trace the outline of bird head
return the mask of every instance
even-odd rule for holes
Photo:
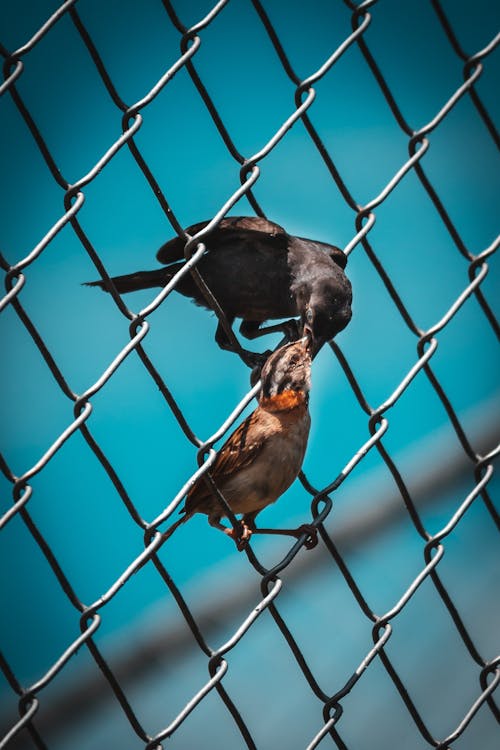
[[[343,274],[341,279],[328,279],[314,286],[308,299],[304,300],[301,316],[304,334],[310,336],[312,343],[312,352],[313,356],[317,353],[323,344],[331,339],[347,326],[351,318],[351,310],[352,294],[350,282]]]
[[[282,409],[287,409],[307,401],[310,388],[311,352],[312,338],[306,334],[302,339],[285,345],[281,347],[270,355],[262,369],[261,376],[261,391],[260,400],[261,404],[269,408]]]

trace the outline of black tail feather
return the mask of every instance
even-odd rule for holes
[[[160,287],[164,287],[173,274],[164,268],[159,268],[151,271],[139,271],[131,274],[114,277],[112,279],[117,291],[121,294],[149,288]],[[109,285],[103,280],[96,280],[98,281],[84,282],[85,286],[98,287],[105,291],[109,291]]]

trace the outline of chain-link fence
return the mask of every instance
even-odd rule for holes
[[[497,629],[484,602],[473,605],[487,623],[484,641],[463,611],[459,587],[447,585],[442,563],[469,518],[479,506],[484,516],[477,548],[461,556],[496,550],[490,534],[500,526],[490,489],[497,455],[492,408],[481,412],[479,430],[471,430],[453,383],[465,381],[473,406],[492,395],[472,373],[478,336],[467,327],[469,309],[485,333],[480,350],[499,336],[491,280],[499,238],[486,240],[488,231],[462,232],[429,156],[433,147],[452,153],[448,168],[484,143],[495,152],[500,142],[489,103],[495,85],[481,83],[497,59],[499,38],[489,16],[487,43],[465,50],[455,30],[457,3],[411,3],[405,11],[390,2],[316,4],[297,22],[298,38],[322,60],[304,74],[297,73],[286,45],[297,4],[220,1],[188,26],[180,18],[193,18],[193,5],[124,3],[108,12],[85,0],[69,0],[53,11],[16,12],[20,31],[28,21],[37,27],[21,47],[2,46],[4,78],[0,91],[8,125],[1,137],[8,161],[3,180],[12,233],[2,243],[5,291],[0,308],[10,337],[2,345],[3,373],[20,391],[3,390],[11,419],[4,424],[2,533],[4,549],[2,619],[16,613],[2,638],[0,662],[5,684],[1,747],[57,747],[57,730],[109,699],[122,716],[130,747],[184,747],[185,730],[208,704],[198,744],[212,747],[212,716],[229,728],[224,747],[275,747],[280,736],[284,747],[353,747],[349,722],[367,723],[365,747],[377,747],[377,724],[391,722],[391,715],[372,717],[364,686],[378,669],[397,694],[412,739],[392,740],[400,747],[465,747],[479,716],[488,716],[490,742],[500,715],[494,694],[500,680],[499,660],[489,645]],[[350,328],[322,352],[317,368],[334,367],[348,405],[339,418],[336,403],[322,404],[322,419],[334,445],[313,440],[308,451],[321,463],[321,485],[306,472],[300,475],[301,518],[308,498],[321,545],[306,552],[303,539],[286,547],[249,545],[237,561],[203,579],[203,591],[188,586],[175,562],[183,547],[224,544],[211,529],[190,532],[191,521],[167,540],[164,535],[194,478],[209,470],[215,456],[213,448],[255,397],[254,388],[204,424],[198,415],[211,409],[202,396],[205,365],[197,360],[189,326],[211,325],[207,315],[181,300],[171,316],[175,287],[185,274],[195,274],[209,231],[231,210],[263,216],[280,207],[265,190],[257,197],[262,174],[273,173],[284,204],[292,181],[304,181],[305,165],[293,160],[294,134],[298,127],[323,178],[306,189],[328,210],[318,197],[327,183],[351,225],[345,248],[354,289],[354,331],[357,303],[376,319],[378,293],[407,337],[401,347],[391,340],[391,324],[384,322],[374,348],[361,330],[359,346],[349,347]],[[126,180],[139,181],[159,208],[165,237],[177,234],[185,239],[185,265],[159,293],[148,293],[138,312],[132,298],[80,290],[97,313],[87,333],[72,293],[78,282],[133,270],[134,246],[125,260],[103,249],[114,243],[106,220],[142,225],[143,218],[121,200]],[[442,729],[421,710],[410,672],[391,651],[391,638],[427,586],[433,595],[428,618],[443,617],[445,639],[458,639],[471,676]],[[404,144],[408,154],[398,160],[370,124],[371,153],[360,154],[364,166],[372,157],[388,178],[361,203],[343,173],[341,150],[321,117],[321,106],[333,108],[328,121],[351,106],[326,88],[342,78],[355,88],[356,107],[374,89],[391,121],[389,136]],[[428,54],[435,76],[443,55],[457,79],[455,88],[439,92],[424,125],[406,119],[399,100],[419,102],[419,76],[403,85],[377,60],[385,55],[370,34],[399,13],[411,24],[432,24],[441,46]],[[406,567],[400,550],[387,566],[404,570],[405,583],[387,607],[375,609],[349,550],[391,529],[395,519],[408,526],[419,563]],[[119,417],[102,399],[131,365],[134,375],[120,396],[124,410],[132,408],[145,377],[157,395],[153,410],[175,423],[175,438],[158,449],[143,434],[129,450],[135,465],[123,466],[115,455]],[[223,195],[208,227],[190,238],[182,228],[201,219],[196,192],[207,178],[200,160],[198,176],[184,183],[182,164],[169,174],[169,151],[195,148],[210,126],[224,151]],[[404,220],[397,239],[408,233],[415,204],[405,193],[410,179],[433,217],[434,235],[417,237],[424,272],[403,278],[377,240],[377,230],[396,195]],[[405,398],[424,387],[451,434],[449,455],[440,446],[408,473],[396,456],[398,432],[424,438],[429,426],[404,413]],[[105,627],[123,593],[136,587],[147,574],[146,601],[168,597],[170,611],[144,639],[127,635],[117,652]],[[263,615],[274,639],[278,633],[294,666],[292,678],[279,688],[285,708],[272,745],[262,737],[263,715],[267,713],[265,660],[272,662],[273,647],[254,643]],[[164,39],[160,54],[170,62],[154,77],[143,45],[140,58],[154,84],[146,89],[137,75],[134,38],[128,40],[130,86],[105,44],[130,8],[136,6],[137,37]],[[333,634],[328,641],[310,638],[288,614],[295,585],[322,586],[306,602],[333,597],[324,571],[334,571],[347,586],[323,626]],[[203,48],[211,32],[217,44],[233,42],[235,55],[224,64],[255,74],[255,92],[219,90],[213,82],[226,75]],[[336,499],[374,457],[392,484],[389,490],[364,482],[363,501],[348,518],[336,513]],[[78,529],[77,485],[83,483],[89,455],[96,459],[107,487],[84,492],[93,530],[103,523],[104,547]],[[182,117],[183,100],[160,129],[148,128],[148,118],[181,74],[199,110]],[[463,370],[442,377],[439,345],[454,326],[458,326]],[[71,572],[76,558],[112,556],[113,578],[95,577],[89,561],[86,585],[76,587]],[[161,708],[146,710],[136,694],[136,681],[157,670],[166,695]],[[53,55],[53,78],[43,78],[45,86],[60,86],[53,95],[23,86],[62,38],[68,58]],[[86,264],[60,278],[43,259],[69,242]],[[66,176],[64,143],[92,145],[92,167]],[[387,361],[392,388],[367,387],[361,372],[394,349]],[[257,148],[241,153],[238,132],[222,111],[231,99],[251,122],[244,138]],[[439,139],[445,123],[464,116],[465,102],[472,129],[461,144]],[[196,677],[182,686],[183,702],[167,698],[182,661],[197,658]],[[53,308],[74,346],[72,365],[63,367],[65,343],[57,342],[44,308]],[[429,518],[425,498],[440,499],[457,481],[462,481],[440,522]],[[59,605],[35,598],[39,570],[48,571],[58,589]],[[320,661],[338,657],[352,639],[360,658],[325,674]],[[187,397],[177,398],[176,359],[194,370]],[[426,653],[428,690],[437,708],[448,689],[432,685],[432,666],[442,654]],[[46,182],[35,184],[15,164],[23,148]],[[153,489],[147,488],[147,452],[168,456],[155,472]],[[236,348],[240,345],[209,288],[204,293]],[[30,449],[24,454],[9,447],[10,430],[18,425]],[[450,245],[454,259],[441,261],[419,243]],[[344,631],[340,611],[355,607],[360,631]],[[403,646],[417,658],[427,634],[420,628]],[[356,285],[356,259],[362,258],[376,282]],[[173,209],[181,191],[191,194],[187,222]],[[262,665],[255,678],[239,659],[247,648]],[[327,30],[328,55],[307,24],[311,18]],[[84,220],[88,203],[103,206],[100,226]],[[287,142],[293,155],[291,172],[274,160]],[[222,352],[215,366],[244,369],[237,357]],[[53,215],[38,218],[37,202],[46,189]],[[293,708],[293,680],[309,693],[299,708]],[[161,336],[174,326],[189,343],[182,347]],[[154,4],[159,28],[140,27],[141,8],[147,20]],[[261,128],[251,132],[254,110],[271,112]],[[28,682],[19,652],[36,666],[37,676]],[[275,66],[272,73],[255,60],[265,47]],[[307,727],[307,739],[286,730],[292,719]],[[367,89],[349,79],[350,63],[362,72]],[[112,516],[125,513],[130,522],[123,537]],[[53,638],[49,649],[39,639],[43,618]],[[55,515],[61,537],[47,532],[46,515]],[[30,284],[44,290],[39,309],[29,295]],[[113,422],[116,437],[100,439],[105,420]],[[246,683],[259,707],[250,721]],[[77,737],[87,734],[88,747],[105,746],[81,726]],[[169,474],[178,487],[167,496],[161,490]],[[93,119],[92,100],[98,89],[102,108]],[[74,68],[77,42],[86,67]],[[31,220],[36,240],[23,249]],[[411,286],[423,306],[408,306]],[[251,15],[248,27],[229,12]],[[488,349],[487,360],[493,369],[499,358]],[[109,325],[110,339],[102,347],[99,338]],[[119,89],[140,92],[124,101]],[[18,542],[36,547],[36,560]],[[154,331],[160,337],[150,350],[147,342]],[[412,249],[400,262],[413,266]],[[106,174],[115,163],[117,171],[108,184]],[[28,340],[31,356],[19,355]],[[38,443],[31,435],[44,423]],[[268,550],[284,550],[278,561]],[[425,57],[418,61],[425,82]],[[59,286],[68,294],[61,305]],[[405,45],[405,26],[397,38]],[[468,6],[471,19],[481,14]],[[404,57],[392,64],[404,69]]]

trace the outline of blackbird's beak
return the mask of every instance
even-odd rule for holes
[[[315,337],[312,330],[310,326],[306,322],[303,329],[304,341],[306,345],[306,348],[313,359],[317,354],[326,341],[326,339],[320,336]]]

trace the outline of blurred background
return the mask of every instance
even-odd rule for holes
[[[77,430],[30,481],[34,493],[26,507],[81,602],[90,605],[107,591],[143,549],[143,536],[100,463]],[[95,641],[116,675],[141,725],[152,736],[168,725],[208,680],[207,657],[198,646],[165,582],[149,562],[103,607]],[[72,227],[68,223],[24,271],[26,281],[18,298],[74,393],[82,393],[94,384],[129,340],[129,323],[110,296],[81,285],[100,276]],[[72,185],[86,175],[121,135],[121,118],[68,12],[23,57],[24,69],[15,86],[65,180]],[[142,519],[157,518],[196,469],[196,451],[134,351],[93,398],[88,425]],[[194,64],[239,152],[248,158],[260,150],[295,109],[294,90],[251,0],[230,0],[201,34]],[[332,495],[333,508],[324,524],[372,611],[381,616],[394,607],[424,567],[423,546],[385,461],[372,448]],[[214,216],[239,186],[239,166],[226,147],[186,69],[182,68],[145,109],[135,141],[182,227]],[[352,196],[361,207],[376,198],[408,159],[408,136],[401,130],[357,44],[353,44],[315,85],[316,98],[308,114]],[[469,284],[467,259],[462,255],[413,169],[377,208],[368,239],[414,323],[424,331],[438,323]],[[0,652],[24,689],[41,679],[80,634],[79,617],[22,517],[17,513],[0,532]],[[208,440],[249,391],[249,372],[236,355],[220,350],[213,340],[217,319],[173,291],[151,315],[144,347],[197,437]],[[428,577],[396,618],[386,650],[429,731],[438,740],[453,732],[480,694],[479,671],[432,582]],[[340,690],[373,646],[370,623],[337,566],[322,544],[312,551],[301,550],[282,573],[283,585],[276,604],[321,689],[330,696]],[[324,724],[322,707],[270,613],[265,611],[226,658],[230,667],[222,682],[242,716],[258,749],[306,748]],[[476,485],[474,474],[440,398],[422,370],[385,415],[390,425],[381,442],[399,469],[429,535],[443,529]],[[363,36],[408,124],[416,131],[432,120],[463,82],[463,63],[451,46],[431,2],[380,0],[370,9],[371,21]],[[494,242],[498,227],[500,184],[497,145],[467,94],[434,129],[421,164],[469,253],[480,254]],[[180,528],[158,554],[213,649],[226,642],[261,599],[261,577],[246,557],[200,516]],[[73,419],[73,404],[62,391],[11,304],[1,312],[1,452],[12,474],[21,476],[35,465]],[[86,187],[78,220],[110,275],[154,268],[157,248],[175,234],[151,187],[125,145]],[[346,247],[356,234],[355,213],[343,196],[300,120],[262,161],[254,193],[266,216],[295,234]],[[346,269],[353,286],[353,319],[336,340],[369,406],[375,409],[389,398],[418,360],[417,343],[362,244],[351,251]],[[179,56],[180,35],[159,0],[81,0],[75,6],[121,98],[129,105],[143,98]],[[494,449],[498,414],[499,353],[494,330],[473,294],[438,334],[431,366],[476,453],[483,455]],[[11,266],[26,257],[64,213],[64,191],[56,182],[8,90],[0,99],[0,252]],[[85,646],[41,692],[35,722],[48,748],[81,750],[144,747]],[[445,540],[439,574],[481,657],[487,662],[497,655],[500,626],[498,532],[480,496]],[[303,471],[315,488],[329,485],[369,439],[368,419],[337,356],[326,346],[313,364],[312,430]],[[428,746],[380,660],[376,658],[344,701],[338,732],[349,749]],[[341,0],[265,0],[263,5],[299,78],[312,75],[351,33],[351,9]],[[221,698],[212,690],[164,745],[176,749],[247,747]],[[498,34],[500,9],[485,0],[447,0],[441,4],[463,49],[472,56]],[[60,5],[46,0],[17,0],[0,8],[0,40],[5,53],[21,48]],[[311,521],[311,497],[298,481],[262,518],[266,526],[284,526]],[[462,750],[498,747],[498,723],[484,704],[455,745]],[[499,123],[499,48],[487,55],[476,89],[493,122]],[[267,569],[279,563],[291,548],[291,540],[261,537],[251,541],[256,556]],[[198,23],[212,8],[208,0],[178,0],[172,5],[186,28]],[[5,733],[17,719],[17,699],[5,675],[0,675],[1,728]],[[491,309],[498,313],[498,257],[491,256],[481,289]],[[157,295],[157,289],[126,296],[127,306],[137,313]],[[2,515],[12,505],[12,485],[0,474]],[[37,747],[24,729],[7,747]],[[245,196],[229,212],[234,215],[254,214]],[[250,343],[258,351],[277,346],[279,335]],[[493,475],[487,491],[498,502],[498,481]]]

